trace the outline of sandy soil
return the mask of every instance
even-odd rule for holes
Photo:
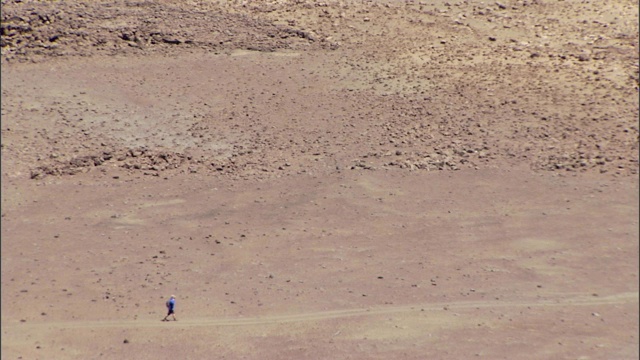
[[[2,1],[2,240],[1,245],[2,359],[468,359],[639,359],[638,11],[632,1],[503,1],[499,2],[299,1],[220,2],[204,1]],[[178,321],[163,322],[166,299],[176,294]]]

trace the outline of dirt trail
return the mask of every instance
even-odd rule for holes
[[[607,296],[599,297],[588,294],[561,296],[542,300],[536,299],[517,301],[462,301],[415,304],[396,306],[389,306],[355,309],[333,310],[296,314],[263,316],[242,318],[208,319],[193,319],[181,320],[175,325],[170,321],[171,325],[182,328],[205,327],[244,326],[300,322],[318,321],[351,317],[368,316],[409,312],[436,311],[444,311],[460,309],[487,308],[540,307],[564,307],[598,305],[611,305],[637,303],[639,297],[637,292],[627,292]],[[108,328],[163,328],[169,326],[165,323],[160,321],[141,320],[123,321],[82,321],[33,323],[2,327],[6,330],[18,327],[22,330],[32,327],[55,329],[66,329],[89,328],[93,329]]]

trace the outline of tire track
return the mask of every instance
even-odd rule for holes
[[[639,302],[639,292],[626,292],[602,297],[585,294],[577,296],[552,299],[509,302],[496,300],[492,301],[468,301],[431,303],[381,307],[321,311],[297,314],[260,316],[243,318],[207,319],[190,319],[178,321],[175,325],[181,328],[243,326],[285,324],[283,323],[318,321],[331,319],[413,312],[454,310],[459,309],[488,308],[537,307],[560,307],[626,304]],[[3,330],[14,328],[27,329],[25,328],[45,327],[51,330],[59,329],[110,328],[165,328],[169,325],[158,320],[115,320],[113,321],[86,321],[52,322],[4,325]]]

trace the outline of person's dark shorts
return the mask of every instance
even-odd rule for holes
[[[169,309],[168,312],[167,316],[168,315],[170,315],[175,313],[173,309]]]

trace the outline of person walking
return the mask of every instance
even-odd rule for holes
[[[166,306],[168,310],[168,312],[164,319],[161,321],[168,321],[168,318],[171,314],[173,317],[174,321],[177,321],[175,314],[175,302],[176,304],[175,296],[173,295],[171,295],[170,299],[166,302]]]

